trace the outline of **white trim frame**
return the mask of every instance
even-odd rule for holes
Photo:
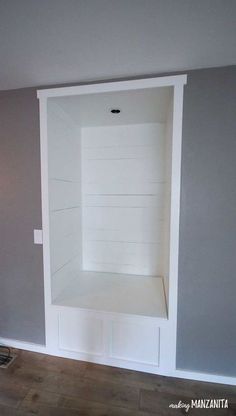
[[[168,345],[169,349],[169,356],[172,362],[171,367],[176,369],[177,330],[178,282],[179,243],[180,209],[181,176],[182,144],[182,129],[183,107],[183,95],[184,91],[183,86],[179,84],[174,86],[173,113],[173,127],[172,142],[171,185],[171,200],[170,223],[169,274],[169,296],[168,309],[169,329],[170,333],[168,337],[171,341]]]
[[[37,96],[40,100],[43,98],[72,96],[90,94],[110,92],[124,91],[149,88],[165,87],[170,86],[174,87],[178,86],[183,87],[187,82],[187,75],[176,75],[174,76],[170,76],[140,79],[136,80],[123,81],[111,82],[105,82],[67,87],[62,87],[47,89],[41,89],[37,91]]]

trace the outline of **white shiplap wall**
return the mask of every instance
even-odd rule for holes
[[[76,275],[81,263],[81,175],[80,152],[80,137],[79,130],[55,103],[48,104],[48,155],[49,177],[49,195],[50,217],[50,243],[52,286],[52,297],[54,300],[65,287]]]
[[[82,154],[83,236],[83,269],[87,270],[146,275],[163,275],[163,260],[164,216],[166,173],[165,128],[164,124],[156,123],[118,126],[90,127],[81,128]]]

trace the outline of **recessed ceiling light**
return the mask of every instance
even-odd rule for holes
[[[114,114],[118,114],[122,111],[119,109],[111,109],[111,113]]]

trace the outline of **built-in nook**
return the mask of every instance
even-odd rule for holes
[[[39,91],[41,132],[42,189],[43,197],[45,294],[47,339],[53,351],[58,354],[153,372],[157,372],[157,367],[164,367],[168,357],[162,359],[163,347],[169,341],[176,324],[178,245],[182,105],[184,76],[177,76],[45,90]],[[49,341],[56,333],[57,341]]]

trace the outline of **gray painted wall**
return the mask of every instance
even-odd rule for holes
[[[231,375],[236,375],[236,319],[235,304],[236,282],[235,274],[236,266],[236,224],[235,217],[236,195],[236,132],[235,101],[236,67],[194,71],[189,74],[184,103],[181,213],[180,242],[180,257],[177,368]],[[40,343],[44,342],[42,247],[33,245],[32,234],[33,228],[40,227],[41,221],[40,192],[40,166],[39,141],[38,105],[34,88],[0,93],[0,156],[1,200],[0,223],[1,238],[0,257],[1,282],[0,303],[0,336]]]
[[[41,228],[40,172],[40,151],[38,105],[35,89],[0,92],[0,336],[37,343],[44,343],[45,339],[44,330],[44,305],[43,282],[42,246],[33,245],[33,228]]]
[[[182,182],[180,236],[178,308],[178,336],[177,363],[179,368],[236,376],[236,111],[236,67],[196,71],[190,73],[184,99],[183,145],[182,162]]]

